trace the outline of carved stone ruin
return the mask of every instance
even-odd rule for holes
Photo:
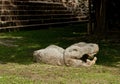
[[[80,42],[81,43],[76,43],[72,45],[65,49],[64,49],[60,47],[55,45],[51,45],[45,48],[46,49],[42,49],[35,51],[34,50],[33,57],[34,55],[34,59],[36,62],[40,62],[53,65],[64,65],[74,67],[82,67],[80,66],[88,67],[94,65],[96,63],[97,57],[94,57],[95,53],[96,55],[99,50],[99,48],[97,44],[90,43]]]
[[[85,66],[85,67],[89,66],[94,65],[97,59],[98,58],[93,56],[99,51],[98,45],[97,44],[89,43],[79,42],[81,43],[77,43],[72,45],[66,49],[64,53],[64,57],[65,65],[70,66],[76,67]]]

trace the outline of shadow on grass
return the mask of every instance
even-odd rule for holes
[[[44,48],[52,44],[54,44],[62,47],[65,48],[78,41],[70,39],[65,39],[68,38],[73,38],[77,36],[77,35],[73,33],[73,28],[69,29],[59,28],[57,29],[51,28],[49,29],[36,30],[30,31],[22,31],[16,32],[4,33],[0,33],[0,63],[8,63],[10,62],[24,64],[28,64],[33,63],[33,55],[32,55],[34,51],[39,49]]]
[[[118,43],[113,44],[115,43],[110,44],[112,43],[107,43],[103,44],[100,44],[100,51],[97,56],[98,57],[97,64],[99,65],[103,65],[107,66],[116,67],[120,68],[120,43],[116,44]]]
[[[98,57],[97,64],[100,65],[116,67],[120,67],[120,44],[100,43],[102,42],[97,39],[95,40],[88,39],[85,35],[86,28],[85,30],[83,27],[83,31],[81,28],[84,26],[70,26],[72,27],[58,28],[54,28],[38,30],[28,31],[13,32],[9,33],[0,33],[0,41],[2,41],[7,44],[11,44],[9,45],[5,46],[7,45],[0,44],[0,63],[8,63],[10,62],[22,64],[29,64],[33,63],[33,55],[32,55],[34,51],[39,49],[47,47],[49,45],[54,44],[62,47],[65,48],[69,46],[74,43],[81,42],[81,41],[88,42],[98,43],[100,47],[100,51],[96,56]],[[10,46],[12,44],[17,46]],[[84,33],[81,33],[82,32]]]

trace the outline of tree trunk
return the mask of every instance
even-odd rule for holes
[[[107,30],[106,26],[107,28],[106,22],[107,24],[106,19],[106,0],[98,0],[96,3],[96,26],[94,30],[94,34],[101,35],[105,35],[107,33],[106,28]]]

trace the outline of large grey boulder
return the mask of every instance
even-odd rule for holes
[[[39,49],[41,50],[34,51],[33,55],[36,62],[42,62],[47,64],[56,65],[64,65],[63,56],[64,49],[58,46],[54,45],[51,45],[49,46],[44,49]]]
[[[60,47],[55,45],[51,45],[47,47],[44,49],[42,49],[34,51],[33,55],[36,62],[42,62],[47,64],[56,65],[64,65],[74,67],[78,67],[82,66],[87,67],[94,65],[96,63],[97,57],[93,56],[99,51],[99,48],[97,44],[91,43],[79,42],[81,43],[76,43],[70,46],[64,50],[64,49]]]

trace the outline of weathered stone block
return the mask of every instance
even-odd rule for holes
[[[88,67],[94,65],[97,59],[97,57],[94,57],[95,53],[96,55],[99,50],[99,48],[97,44],[90,43],[80,42],[81,43],[76,43],[70,46],[64,50],[64,49],[60,47],[55,45],[51,45],[45,48],[46,49],[42,49],[35,51],[34,51],[33,55],[37,63],[38,62],[42,62],[47,64],[56,65],[63,65],[75,67],[79,67],[81,66]]]

